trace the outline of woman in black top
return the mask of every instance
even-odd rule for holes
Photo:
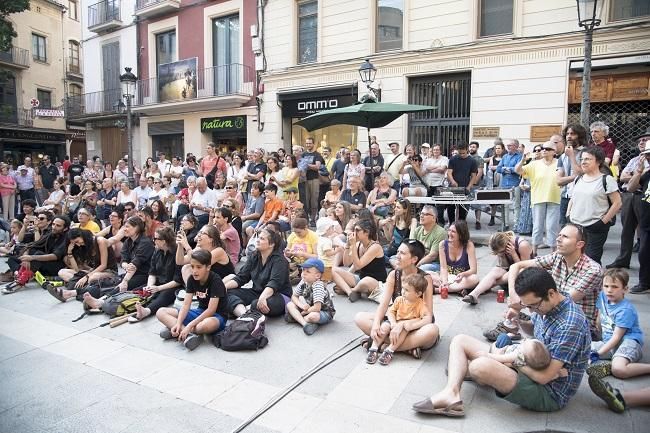
[[[221,330],[225,327],[227,315],[226,300],[226,289],[220,277],[210,270],[212,257],[209,251],[198,250],[191,253],[191,272],[187,284],[187,293],[197,295],[199,305],[197,309],[191,309],[192,300],[193,296],[186,296],[180,311],[175,308],[162,308],[157,312],[156,317],[165,327],[160,333],[160,337],[166,340],[176,338],[189,350],[194,350],[203,340],[202,334],[212,334]]]
[[[109,225],[94,236],[98,237],[102,237],[106,239],[110,239],[116,237],[122,238],[120,231],[123,225],[124,219],[123,213],[117,210],[112,210],[109,216]],[[120,257],[122,245],[122,241],[117,241],[111,245],[113,254],[116,258],[116,259]]]
[[[292,290],[289,280],[289,264],[281,249],[282,239],[279,233],[265,228],[258,234],[256,251],[249,256],[245,264],[237,274],[230,275],[223,279],[228,291],[228,310],[237,316],[241,316],[246,310],[246,306],[250,305],[252,310],[257,310],[266,315],[273,316],[284,316],[286,303],[290,300]],[[240,288],[252,280],[253,284],[252,288]]]
[[[355,224],[354,230],[348,236],[348,242],[343,257],[343,265],[351,265],[349,270],[339,267],[333,267],[332,271],[334,283],[338,289],[337,293],[344,292],[349,298],[350,302],[354,302],[360,299],[363,293],[368,294],[370,299],[376,299],[377,291],[380,287],[380,282],[385,282],[387,277],[384,259],[384,250],[377,241],[377,227],[371,220],[361,219]]]
[[[124,240],[121,255],[121,266],[126,272],[122,281],[118,286],[120,291],[133,290],[146,284],[148,278],[151,260],[154,249],[153,241],[145,235],[145,222],[139,217],[135,216],[127,219],[123,231],[126,239]]]
[[[424,273],[415,266],[425,255],[425,247],[419,240],[405,239],[397,249],[396,270],[390,272],[388,276],[379,299],[379,305],[374,313],[366,312],[357,313],[354,320],[359,329],[370,337],[375,339],[379,337],[381,324],[390,305],[401,293],[402,282],[406,277],[415,273]],[[419,359],[421,355],[421,350],[432,347],[438,342],[440,332],[433,315],[433,286],[431,276],[426,273],[427,287],[423,297],[427,308],[431,323],[409,333],[403,343],[399,346],[398,350],[406,352]],[[397,323],[391,330],[390,334],[383,336],[388,343],[393,334],[398,335],[404,330],[408,331],[408,321]],[[364,346],[368,350],[372,341]]]
[[[153,211],[154,215],[153,219],[165,223],[169,218],[166,207],[162,201],[158,199],[159,200],[154,200],[151,204],[151,208]]]

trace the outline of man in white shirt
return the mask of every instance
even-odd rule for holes
[[[391,175],[394,182],[393,183],[392,187],[399,192],[400,186],[400,170],[404,161],[407,157],[399,150],[399,143],[393,142],[388,145],[392,153],[391,155],[385,158],[384,169],[387,172]]]
[[[199,177],[196,181],[196,190],[192,196],[190,203],[190,207],[197,218],[200,226],[207,224],[209,220],[209,213],[212,208],[216,207],[216,196],[213,190],[208,187],[205,177]]]
[[[179,157],[173,157],[172,160],[171,165],[169,168],[168,173],[171,177],[170,188],[170,192],[177,193],[178,191],[178,186],[181,178],[183,174],[183,167],[181,161]]]
[[[163,152],[159,152],[158,155],[159,160],[157,162],[158,167],[161,173],[161,176],[165,176],[169,171],[172,165],[170,161],[166,159],[166,154]]]
[[[139,180],[139,186],[134,189],[137,197],[138,203],[136,203],[138,209],[141,209],[146,206],[149,199],[152,193],[152,189],[148,185],[148,180],[142,175]]]

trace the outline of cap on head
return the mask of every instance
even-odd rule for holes
[[[422,143],[421,147],[424,148],[429,148],[431,147],[430,144],[425,142],[426,143]]]
[[[314,258],[309,258],[301,265],[299,266],[303,269],[310,268],[315,268],[321,273],[323,273],[325,268],[324,264],[320,259]]]
[[[316,227],[316,233],[321,236],[325,235],[329,229],[330,227],[334,227],[338,224],[337,222],[329,218],[320,218],[317,220]]]

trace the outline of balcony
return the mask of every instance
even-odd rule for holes
[[[135,8],[135,16],[143,19],[158,16],[179,10],[180,5],[180,0],[137,0]]]
[[[33,121],[32,110],[22,109],[17,109],[10,105],[4,105],[0,107],[0,124],[9,124],[28,127],[33,127]]]
[[[149,115],[170,114],[227,108],[234,108],[239,107],[249,102],[253,94],[255,75],[251,67],[240,64],[232,64],[224,66],[212,67],[199,70],[195,73],[189,68],[180,68],[163,76],[140,80],[137,84],[136,96],[133,111]]]
[[[122,101],[122,94],[121,89],[108,90],[83,94],[76,96],[69,96],[66,101],[66,110],[68,119],[81,121],[86,120],[91,120],[100,117],[119,114],[120,104]]]
[[[120,16],[120,0],[105,0],[98,3],[88,6],[88,30],[97,33],[105,32],[113,30],[122,26],[122,22]]]
[[[78,64],[74,64],[69,61],[66,66],[66,72],[67,78],[73,81],[79,82],[83,82],[83,74],[81,71],[81,66]]]
[[[16,47],[11,47],[8,51],[0,52],[0,64],[20,69],[25,69],[29,68],[30,63],[29,54],[28,50]]]

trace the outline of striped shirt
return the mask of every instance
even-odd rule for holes
[[[591,340],[588,323],[583,313],[569,297],[565,297],[556,307],[543,316],[535,312],[530,316],[534,326],[534,337],[543,342],[551,354],[551,358],[562,362],[568,373],[567,377],[560,377],[544,385],[547,390],[560,407],[564,407],[576,393],[579,387],[589,359]]]
[[[584,293],[584,298],[576,303],[581,307],[588,321],[592,331],[598,331],[596,301],[602,288],[603,276],[601,266],[583,253],[579,259],[570,270],[564,257],[558,253],[552,253],[544,256],[540,256],[535,259],[538,266],[548,271],[552,276],[560,292],[567,296],[571,296],[571,292],[575,290]]]
[[[321,311],[330,313],[333,318],[335,311],[333,303],[327,290],[324,283],[320,280],[314,282],[311,286],[302,280],[301,280],[292,293],[296,296],[303,296],[306,303],[312,306],[317,302],[321,302]]]

